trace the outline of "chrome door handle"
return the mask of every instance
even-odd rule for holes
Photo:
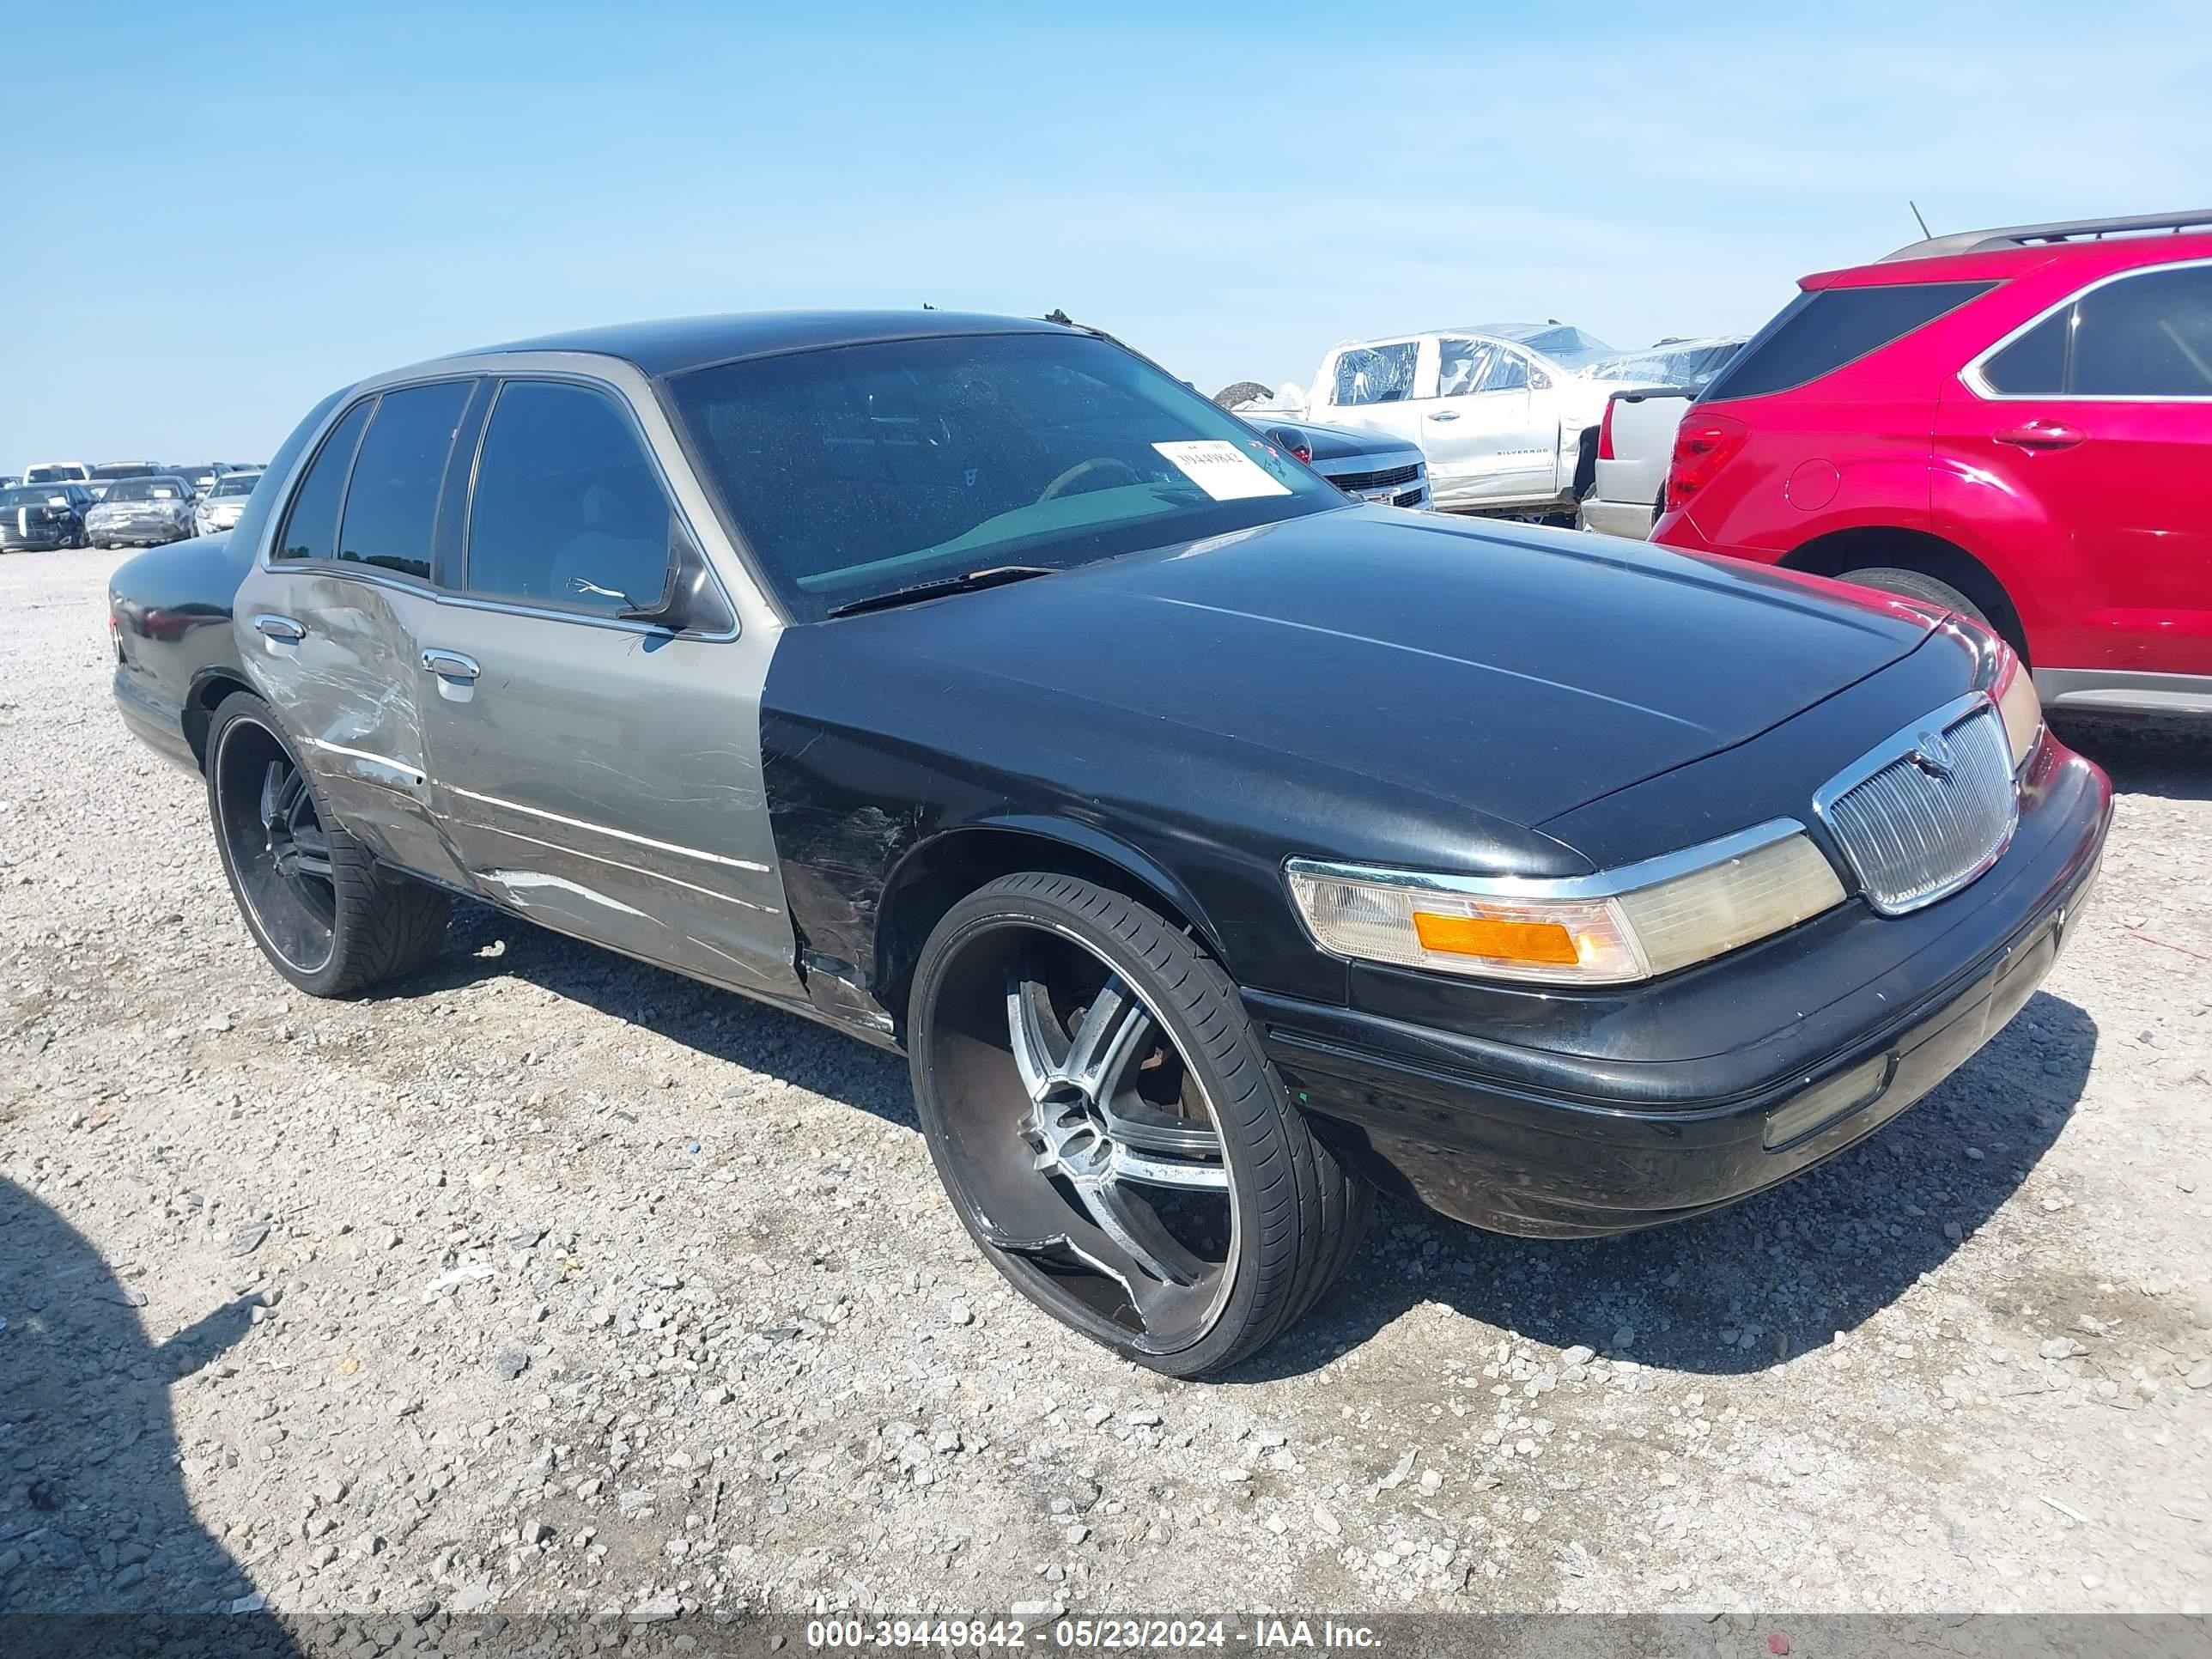
[[[252,627],[270,641],[296,642],[303,639],[307,630],[301,623],[291,617],[275,614],[257,614],[251,618]]]
[[[446,679],[475,681],[481,672],[478,665],[474,659],[460,653],[438,649],[427,648],[422,651],[420,659],[422,668]]]
[[[1442,422],[1459,419],[1458,412],[1450,410],[1431,411],[1427,416],[1428,420]]]

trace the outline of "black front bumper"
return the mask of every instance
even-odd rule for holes
[[[47,550],[70,547],[76,540],[77,531],[74,525],[61,525],[50,527],[41,526],[27,534],[14,527],[0,531],[0,552]]]
[[[1769,947],[1757,946],[1647,988],[1668,1007],[1667,1019],[1621,1029],[1666,1031],[1674,1054],[1567,1053],[1462,1030],[1247,991],[1245,1000],[1293,1097],[1333,1134],[1444,1214],[1504,1233],[1559,1237],[1612,1234],[1689,1216],[1747,1197],[1834,1154],[1908,1109],[2004,1026],[2047,975],[2095,878],[2110,818],[2111,788],[2100,769],[2052,741],[2029,772],[2019,831],[2000,862],[1967,889],[1911,917],[1881,918],[1856,902]],[[1879,1082],[1879,1092],[1851,1088],[1800,1133],[1787,1127],[1790,1104],[1853,1074]],[[1778,1006],[1794,1014],[1776,1030],[1755,1013]]]

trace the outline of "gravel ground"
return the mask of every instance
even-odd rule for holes
[[[223,888],[197,784],[131,740],[109,707],[101,593],[115,556],[64,552],[0,564],[0,1607],[343,1610],[973,1609],[2197,1609],[2212,1575],[2212,746],[2183,729],[2073,732],[2123,791],[2099,905],[2040,995],[1969,1066],[1894,1127],[1802,1180],[1719,1216],[1619,1241],[1547,1245],[1491,1237],[1388,1206],[1354,1267],[1301,1331],[1225,1385],[1173,1385],[1108,1358],[1018,1302],[970,1249],[933,1182],[899,1062],[828,1031],[473,908],[429,972],[366,1000],[319,1004],[290,992],[253,951]]]

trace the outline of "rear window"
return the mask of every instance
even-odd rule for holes
[[[1701,402],[1764,396],[1805,385],[1893,342],[1994,288],[1993,282],[1956,282],[1826,289],[1802,292],[1758,334],[1712,382]]]

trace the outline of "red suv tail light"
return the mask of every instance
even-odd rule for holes
[[[1666,485],[1666,505],[1670,511],[1680,508],[1742,447],[1750,434],[1747,424],[1729,416],[1691,410],[1678,431]]]
[[[1610,462],[1616,459],[1613,443],[1613,418],[1618,398],[1609,398],[1604,410],[1599,430],[1595,459]]]

